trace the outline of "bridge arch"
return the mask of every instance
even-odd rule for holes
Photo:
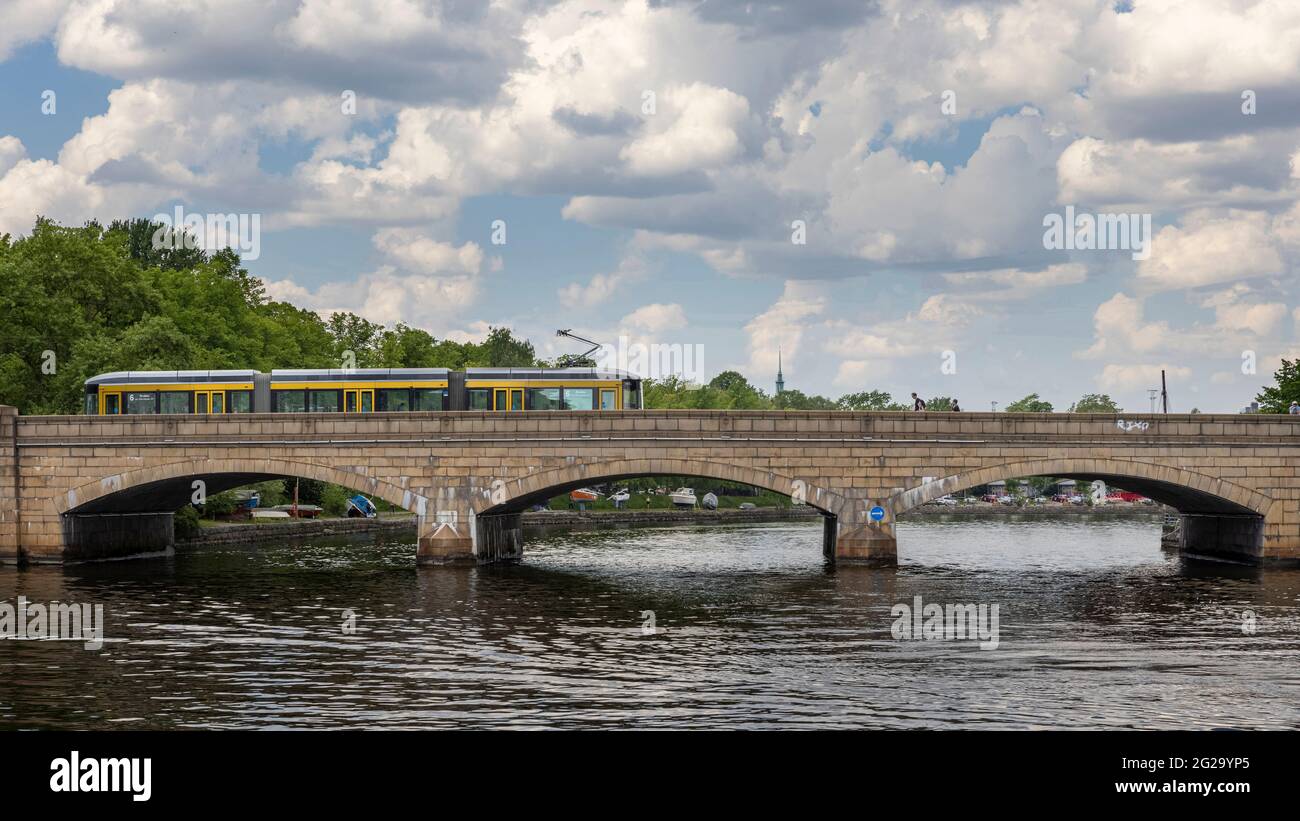
[[[477,516],[517,513],[557,495],[588,485],[653,476],[694,476],[714,480],[738,482],[792,497],[826,515],[834,516],[845,508],[846,502],[843,496],[826,488],[772,471],[708,460],[707,459],[653,458],[576,461],[561,468],[536,472],[519,478],[495,481],[475,499],[474,509]]]
[[[1077,459],[1066,458],[1023,461],[987,466],[929,482],[895,495],[890,501],[892,512],[896,515],[943,496],[995,481],[1018,477],[1041,476],[1090,480],[1098,479],[1136,492],[1188,514],[1267,517],[1275,500],[1253,489],[1194,471],[1136,461],[1109,459]]]
[[[208,494],[281,477],[295,477],[328,482],[377,497],[421,516],[425,516],[428,500],[424,495],[363,473],[313,463],[264,458],[219,460],[195,459],[172,462],[164,465],[121,472],[77,486],[53,498],[54,508],[59,515],[76,515],[176,511],[189,502],[193,492],[192,481],[203,480]]]

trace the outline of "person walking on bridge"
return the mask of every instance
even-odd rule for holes
[[[926,410],[926,402],[918,396],[916,392],[912,392],[911,395],[914,401],[914,411],[922,411]]]
[[[1300,415],[1300,403],[1295,400],[1292,400],[1289,407],[1288,413],[1292,415]]]
[[[959,405],[959,401],[955,398],[953,398],[950,408],[951,412],[961,412],[961,409]]]

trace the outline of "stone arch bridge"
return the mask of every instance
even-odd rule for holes
[[[548,497],[587,484],[652,475],[684,475],[742,482],[792,496],[824,513],[824,555],[833,561],[885,565],[896,563],[895,516],[934,498],[999,479],[1037,475],[1105,481],[1171,505],[1183,514],[1182,549],[1190,556],[1258,564],[1300,564],[1300,418],[1262,415],[1157,415],[711,411],[553,412],[544,413],[258,414],[203,416],[18,416],[13,408],[0,406],[0,560],[55,562],[152,553],[172,545],[172,513],[188,502],[198,479],[210,493],[273,477],[294,476],[336,483],[402,506],[418,516],[418,562],[430,564],[496,561],[522,555],[521,510]]]

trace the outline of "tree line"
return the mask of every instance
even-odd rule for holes
[[[14,405],[24,414],[76,413],[80,408],[85,379],[111,371],[373,367],[416,367],[462,369],[469,367],[549,367],[560,363],[539,359],[531,342],[515,337],[510,329],[493,327],[482,342],[455,342],[400,323],[390,328],[350,312],[335,312],[325,319],[315,312],[267,297],[263,282],[243,268],[240,257],[230,248],[210,253],[179,240],[155,248],[154,235],[167,226],[144,219],[115,220],[106,227],[95,221],[73,228],[39,217],[30,236],[0,238],[0,403]],[[792,389],[769,395],[735,371],[724,371],[702,386],[675,377],[645,381],[646,408],[841,410],[872,411],[911,409],[882,390],[865,390],[831,398]],[[1264,387],[1256,398],[1263,412],[1285,413],[1291,401],[1300,399],[1300,363],[1284,360],[1272,386]],[[1071,412],[1120,412],[1118,405],[1106,394],[1087,394],[1067,408]],[[1034,393],[1005,405],[1008,412],[1053,412],[1053,405]],[[951,410],[952,397],[935,396],[926,401],[929,411]],[[595,364],[586,359],[565,364]]]

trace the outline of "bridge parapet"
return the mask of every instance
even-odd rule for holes
[[[108,444],[188,442],[215,440],[257,442],[361,439],[393,441],[496,438],[617,438],[822,439],[849,439],[896,443],[910,440],[1091,442],[1171,442],[1227,445],[1268,441],[1300,446],[1300,418],[1282,415],[1162,415],[861,412],[653,410],[615,413],[595,411],[561,411],[517,414],[482,412],[376,413],[347,417],[336,414],[263,414],[168,416],[19,416],[17,435],[23,444],[102,443]]]
[[[165,516],[188,501],[192,481],[205,481],[209,492],[281,475],[320,479],[383,498],[421,515],[419,561],[446,563],[517,557],[520,540],[514,517],[524,506],[575,487],[649,475],[688,476],[742,482],[800,498],[828,516],[827,545],[838,560],[889,564],[895,556],[893,518],[909,507],[980,483],[1029,475],[1106,479],[1203,517],[1247,516],[1243,525],[1205,519],[1192,528],[1204,548],[1223,538],[1230,559],[1300,561],[1300,417],[1249,415],[1156,415],[858,412],[670,411],[506,413],[466,412],[382,414],[250,414],[209,416],[15,417],[11,409],[0,414],[0,559],[24,552],[36,561],[69,558],[68,532],[96,534],[95,523],[81,521],[69,532],[66,517],[107,514]],[[887,513],[880,521],[866,515],[876,505]],[[119,527],[109,542],[125,544]]]

